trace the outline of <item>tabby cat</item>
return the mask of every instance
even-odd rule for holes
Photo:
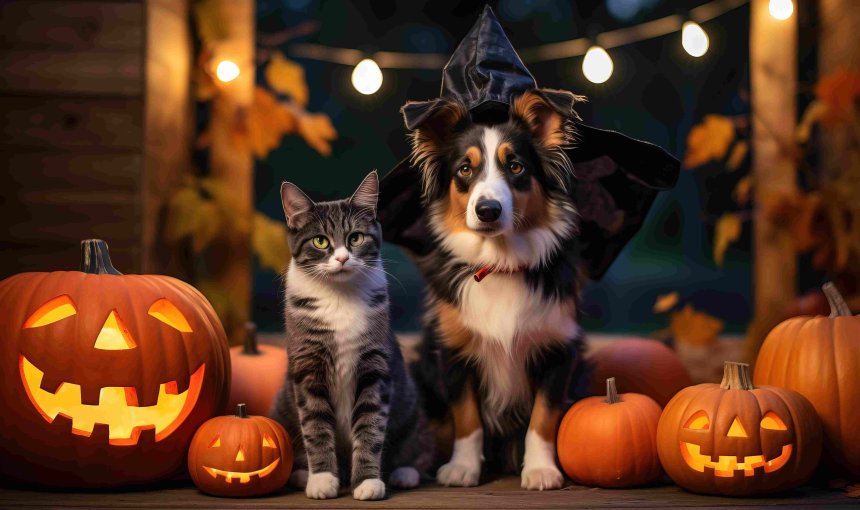
[[[308,498],[323,499],[336,497],[341,483],[349,477],[355,500],[373,500],[385,497],[384,472],[390,485],[401,488],[417,487],[421,475],[432,461],[432,443],[414,384],[405,368],[403,357],[390,327],[387,283],[380,255],[381,230],[375,216],[379,183],[376,171],[367,176],[349,200],[314,203],[296,185],[284,183],[280,192],[287,221],[292,258],[286,277],[286,297],[285,310],[289,366],[286,382],[273,410],[273,416],[285,426],[293,439],[296,459],[291,484],[304,489]]]

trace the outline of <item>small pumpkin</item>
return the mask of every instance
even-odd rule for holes
[[[239,403],[236,416],[224,416],[213,418],[202,425],[195,434],[188,453],[188,470],[196,486],[203,492],[216,496],[237,497],[260,496],[279,490],[286,484],[292,469],[293,453],[289,437],[281,425],[266,417],[248,415],[244,404]]]
[[[615,378],[608,378],[606,382],[606,396],[585,398],[572,406],[561,422],[557,442],[559,460],[565,473],[576,483],[609,488],[622,488],[652,483],[661,476],[662,472],[656,448],[656,432],[661,410],[659,405],[650,397],[634,393],[617,394]]]
[[[825,457],[832,468],[856,477],[860,476],[860,442],[856,437],[860,427],[860,316],[853,315],[839,292],[831,282],[822,287],[831,305],[831,316],[806,316],[789,319],[775,327],[766,338],[759,353],[754,374],[754,383],[779,386],[795,390],[809,399],[822,421],[825,439]]]
[[[155,275],[123,275],[112,266],[106,242],[99,240],[82,241],[81,270],[18,274],[0,282],[0,441],[0,472],[6,477],[42,485],[70,487],[104,487],[146,483],[168,478],[182,471],[188,446],[197,427],[222,409],[228,396],[230,376],[228,345],[224,330],[209,302],[192,286],[170,277]]]
[[[798,393],[784,388],[753,386],[748,364],[725,362],[722,384],[701,384],[683,389],[667,404],[660,418],[657,435],[658,452],[664,470],[678,485],[694,492],[734,496],[756,495],[786,490],[799,486],[807,480],[815,469],[821,453],[822,435],[820,422],[808,400]]]
[[[600,395],[606,378],[615,376],[618,386],[628,391],[646,395],[654,399],[662,408],[679,390],[692,384],[692,380],[689,373],[673,350],[657,340],[631,338],[614,341],[603,347],[597,349],[590,357],[593,367],[591,391],[595,395]]]
[[[287,368],[287,351],[283,346],[267,345],[258,345],[256,325],[249,322],[246,326],[246,336],[243,345],[234,347],[230,350],[232,373],[232,382],[228,409],[234,409],[240,403],[246,403],[249,414],[258,415],[268,415],[274,401],[285,381]]]

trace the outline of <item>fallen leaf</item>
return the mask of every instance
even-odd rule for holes
[[[746,205],[749,201],[753,186],[753,179],[751,175],[746,175],[738,181],[733,192],[734,200],[740,205]]]
[[[824,104],[826,109],[821,116],[822,123],[832,125],[841,123],[850,120],[856,112],[858,99],[860,99],[860,71],[840,68],[836,71],[820,78],[815,87],[815,95]]]
[[[728,159],[726,165],[730,171],[734,171],[738,169],[744,161],[749,150],[748,142],[740,140],[733,146]]]
[[[308,144],[321,155],[327,157],[331,154],[331,142],[337,138],[337,133],[328,116],[320,113],[305,113],[299,117],[299,124],[298,129],[299,133]]]
[[[672,313],[669,328],[676,343],[680,343],[698,346],[705,346],[712,345],[717,342],[719,334],[723,331],[724,326],[724,322],[704,312],[696,311],[689,303],[681,310]]]
[[[653,306],[653,313],[664,313],[672,309],[678,304],[679,300],[679,296],[678,292],[672,292],[664,295],[660,295],[657,297]]]
[[[719,115],[706,115],[702,123],[693,127],[687,137],[687,149],[684,159],[684,166],[689,169],[697,167],[714,160],[721,160],[726,154],[735,137],[735,129],[731,118]]]
[[[288,242],[286,226],[284,222],[276,221],[261,213],[257,212],[254,216],[254,224],[252,236],[252,243],[254,252],[258,257],[261,266],[280,273],[285,270],[290,260],[290,248]]]
[[[726,213],[721,216],[717,222],[715,230],[713,246],[713,256],[714,260],[718,266],[722,266],[724,262],[724,256],[728,246],[739,238],[742,230],[742,222],[740,216],[734,213]]]
[[[265,77],[270,87],[277,92],[284,94],[289,95],[295,103],[304,108],[307,104],[309,94],[304,71],[300,65],[288,59],[280,52],[274,52],[271,57],[265,69]]]

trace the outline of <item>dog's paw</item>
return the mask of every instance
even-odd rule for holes
[[[480,477],[480,466],[470,466],[465,464],[450,462],[440,467],[437,472],[437,480],[439,484],[446,486],[452,486],[471,487],[477,485]]]
[[[560,471],[554,466],[546,466],[542,467],[528,468],[523,470],[521,476],[521,487],[530,490],[553,490],[561,488],[564,480]]]
[[[337,497],[339,488],[339,479],[333,474],[329,472],[323,472],[319,473],[311,473],[308,477],[305,491],[308,498],[315,499],[327,499]]]
[[[389,478],[389,483],[392,487],[404,489],[410,489],[419,485],[420,481],[420,476],[418,471],[414,467],[410,467],[399,467],[392,472]]]
[[[357,500],[378,500],[384,498],[386,490],[384,482],[379,479],[366,479],[359,484],[353,491],[353,497]]]
[[[299,469],[292,472],[289,478],[288,484],[292,487],[298,489],[303,490],[306,488],[308,480],[308,471],[305,469]]]

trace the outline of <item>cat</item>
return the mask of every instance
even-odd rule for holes
[[[432,461],[433,443],[413,380],[406,370],[402,354],[390,326],[387,282],[381,259],[381,228],[376,219],[379,179],[374,170],[362,182],[349,200],[315,203],[294,184],[286,182],[280,188],[292,257],[285,279],[286,291],[285,311],[288,357],[288,376],[273,409],[273,417],[283,424],[294,441],[295,467],[289,483],[304,490],[310,499],[336,498],[342,481],[348,473],[355,500],[375,500],[385,497],[384,473],[389,473],[389,485],[400,488],[416,487]]]

